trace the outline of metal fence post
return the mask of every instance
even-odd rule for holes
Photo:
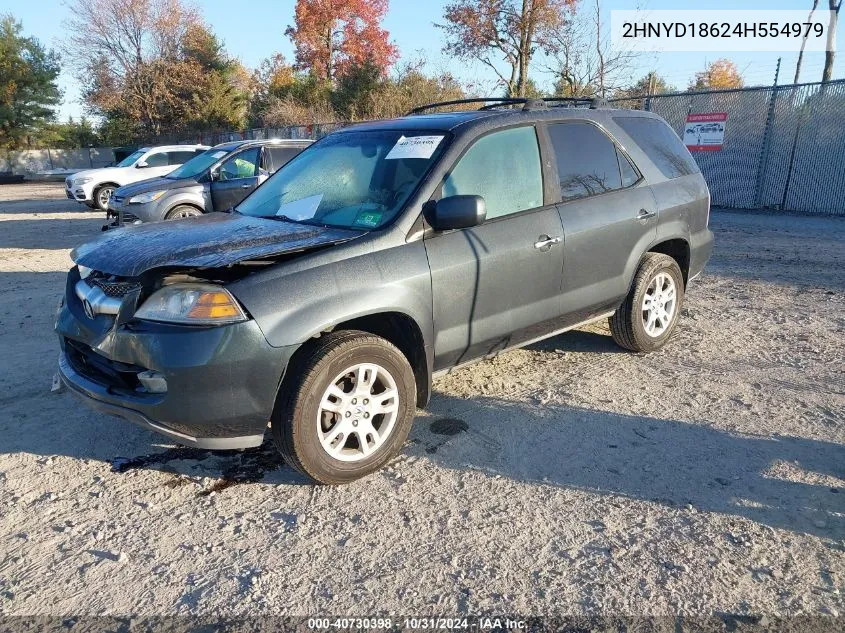
[[[767,116],[763,132],[763,141],[760,158],[758,162],[758,167],[755,185],[754,202],[754,207],[758,209],[762,207],[762,193],[767,171],[770,147],[770,140],[777,96],[780,90],[779,86],[774,86],[771,93]]]

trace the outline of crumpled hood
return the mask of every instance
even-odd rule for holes
[[[162,267],[193,268],[211,268],[229,265],[244,260],[270,257],[308,250],[317,247],[344,242],[364,234],[362,231],[306,225],[293,222],[252,217],[234,213],[212,213],[200,217],[130,226],[105,232],[98,238],[75,249],[70,255],[76,263],[95,270],[123,277],[135,277],[149,270]]]
[[[156,177],[125,185],[116,190],[114,194],[128,198],[144,193],[155,191],[180,189],[191,186],[195,186],[199,184],[197,180],[193,178],[174,179],[162,177]]]

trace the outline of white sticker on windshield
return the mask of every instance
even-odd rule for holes
[[[430,158],[443,139],[443,135],[433,136],[423,136],[405,137],[404,135],[399,138],[396,144],[386,156],[385,160],[410,159],[426,159]]]
[[[220,158],[226,155],[228,153],[225,151],[218,151],[211,155],[215,158]]]
[[[287,203],[281,205],[276,213],[276,216],[285,216],[294,220],[303,220],[313,218],[322,200],[323,193]]]

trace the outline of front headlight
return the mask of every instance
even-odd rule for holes
[[[82,177],[72,181],[74,186],[75,185],[82,185],[91,182],[95,178],[91,177]]]
[[[164,190],[149,192],[135,196],[129,199],[129,204],[140,204],[149,203],[157,200],[163,196],[167,192]]]
[[[219,325],[235,323],[247,320],[247,316],[232,295],[225,289],[219,286],[200,284],[173,284],[160,289],[147,299],[135,314],[136,318],[145,320],[184,324],[205,325]]]

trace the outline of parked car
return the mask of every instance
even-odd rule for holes
[[[356,125],[328,135],[288,163],[229,213],[114,230],[77,249],[55,325],[61,343],[60,375],[65,384],[98,410],[121,416],[183,444],[216,450],[260,446],[269,422],[273,438],[286,461],[316,482],[346,483],[380,468],[403,447],[417,408],[427,405],[433,377],[593,321],[609,318],[613,340],[626,349],[646,353],[663,347],[676,329],[687,284],[702,271],[712,251],[708,188],[690,153],[663,120],[651,113],[595,107],[551,107],[543,100],[507,101],[508,108],[428,114]]]
[[[109,209],[118,219],[116,224],[149,222],[198,216],[206,212],[230,210],[273,173],[313,142],[309,140],[274,140],[239,141],[221,144],[197,156],[163,177],[127,185],[116,190],[109,203]]]
[[[67,197],[103,211],[107,210],[108,202],[114,190],[123,185],[168,174],[181,165],[207,150],[209,146],[199,145],[169,145],[141,148],[125,158],[115,166],[77,172],[65,179]]]

